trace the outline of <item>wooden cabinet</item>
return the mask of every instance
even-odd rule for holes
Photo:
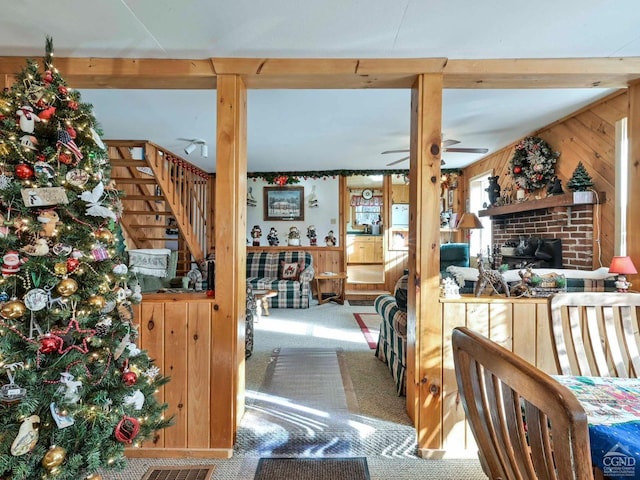
[[[359,263],[363,264],[370,263],[383,263],[383,239],[382,235],[347,235],[347,263]]]
[[[157,294],[144,294],[142,303],[134,306],[134,317],[139,333],[137,341],[139,348],[146,350],[164,375],[172,379],[157,392],[158,401],[169,404],[165,416],[174,418],[174,424],[167,429],[159,431],[153,439],[143,443],[141,447],[127,449],[127,457],[208,457],[229,458],[232,449],[222,447],[222,442],[211,428],[215,415],[229,415],[211,408],[216,404],[216,372],[214,363],[216,330],[214,306],[216,301],[203,293]]]
[[[392,190],[391,194],[392,198],[391,204],[409,204],[409,185],[401,185],[393,184],[392,186]]]

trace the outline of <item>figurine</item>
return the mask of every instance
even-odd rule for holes
[[[253,240],[253,246],[259,246],[260,244],[260,237],[262,236],[262,232],[260,226],[255,224],[251,231],[251,236]]]
[[[330,230],[324,240],[327,247],[332,247],[336,245],[336,237],[335,239],[333,230]]]
[[[277,246],[279,245],[279,241],[275,227],[271,227],[271,228],[267,236],[267,239],[270,246]]]
[[[288,245],[293,246],[299,246],[300,244],[300,234],[298,228],[294,226],[293,226],[289,228],[288,239]]]
[[[493,176],[489,178],[489,186],[485,190],[489,196],[489,202],[490,202],[489,206],[495,206],[497,202],[500,197],[501,188],[499,184],[498,185],[498,180],[499,176]]]
[[[309,208],[319,207],[318,206],[318,202],[317,197],[315,191],[316,187],[314,184],[312,187],[312,191],[308,198],[308,204]]]
[[[316,230],[314,225],[309,225],[307,229],[307,236],[310,240],[310,245],[312,246],[316,246],[317,244],[317,237]]]

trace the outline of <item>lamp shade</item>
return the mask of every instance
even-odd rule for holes
[[[610,273],[615,273],[624,275],[629,274],[634,274],[638,273],[637,270],[629,256],[614,256],[610,265],[609,270]]]
[[[480,220],[475,213],[467,213],[463,214],[458,223],[457,226],[458,229],[477,229],[484,228]]]

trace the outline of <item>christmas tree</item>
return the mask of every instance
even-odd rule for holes
[[[593,186],[593,182],[591,177],[588,173],[586,169],[580,161],[573,173],[571,179],[567,182],[567,187],[574,191],[585,191],[589,188]]]
[[[128,287],[128,270],[123,257],[124,247],[118,218],[121,214],[120,194],[110,181],[110,164],[91,105],[82,103],[79,92],[69,88],[54,66],[51,38],[47,40],[43,70],[31,59],[0,97],[0,255],[2,259],[0,289],[0,479],[50,479],[61,480],[100,479],[100,469],[125,467],[124,446],[138,443],[171,423],[162,416],[166,406],[158,403],[153,393],[167,382],[145,352],[136,348],[131,300],[137,297]]]

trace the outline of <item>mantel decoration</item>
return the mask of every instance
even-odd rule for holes
[[[585,191],[592,187],[593,187],[593,182],[591,177],[582,163],[583,162],[579,162],[570,179],[567,184],[567,187],[574,191]]]
[[[527,137],[516,144],[514,154],[510,162],[509,168],[509,172],[518,186],[523,189],[531,191],[539,189],[545,186],[553,180],[555,176],[555,164],[561,153],[553,151],[546,141],[538,137]]]

